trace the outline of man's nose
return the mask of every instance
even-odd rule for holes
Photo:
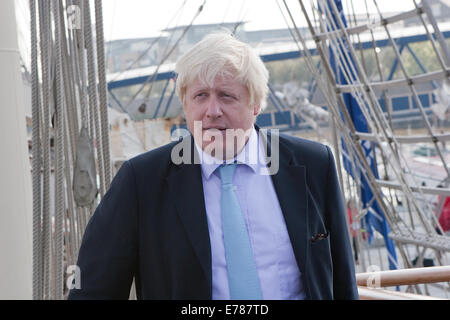
[[[207,110],[206,112],[206,116],[210,118],[217,118],[221,116],[222,116],[222,112],[220,103],[219,102],[215,96],[211,96],[208,102]]]

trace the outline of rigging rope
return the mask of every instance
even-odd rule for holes
[[[341,132],[343,141],[348,148],[348,158],[356,161],[356,168],[369,182],[369,186],[378,202],[382,206],[391,229],[399,231],[394,235],[414,241],[415,236],[414,232],[400,216],[393,206],[393,201],[381,200],[383,194],[380,183],[375,180],[366,162],[365,155],[360,148],[360,132],[356,132],[348,116],[345,104],[342,100],[341,86],[336,85],[336,80],[330,68],[323,46],[326,40],[340,63],[339,67],[348,84],[345,92],[351,93],[358,103],[372,133],[369,134],[378,145],[383,154],[398,155],[399,142],[392,132],[392,121],[387,121],[376,97],[373,84],[368,81],[364,68],[360,64],[349,35],[355,32],[349,33],[343,24],[334,2],[330,1],[330,8],[325,4],[319,14],[320,25],[313,27],[303,3],[299,1],[303,14],[308,23],[308,27],[321,57],[329,81],[332,85],[338,102],[334,104],[329,97],[326,83],[321,77],[313,62],[303,37],[300,33],[285,0],[283,0],[292,22],[297,35],[294,39],[298,46],[300,52],[306,53],[306,64],[316,78],[319,87],[323,93],[329,109],[335,118],[337,126]],[[424,210],[428,210],[429,202],[425,201],[423,192],[409,172],[404,172],[402,166],[408,166],[407,160],[401,152],[399,157],[387,157],[387,162],[399,181],[399,186],[408,200],[412,202],[422,225],[428,233],[429,238],[423,246],[438,250],[439,244],[430,220],[435,224],[436,217],[427,218]],[[406,255],[407,248],[405,240],[401,240],[403,244],[398,247],[406,267],[411,264]],[[412,188],[419,193],[424,201],[419,205],[416,195],[412,193]],[[320,35],[315,32],[320,27],[324,30]],[[409,83],[410,90],[414,91],[414,83]],[[408,183],[407,176],[413,179],[413,183]],[[383,76],[379,67],[380,78],[383,82]],[[303,49],[298,45],[297,38],[302,44]],[[437,257],[440,263],[441,256],[438,251]],[[386,30],[390,39],[386,24],[382,24]],[[364,26],[357,26],[360,30],[365,30]],[[370,32],[374,43],[372,30],[367,28]],[[377,63],[379,63],[377,54],[375,51]],[[343,113],[344,119],[341,118],[340,111]],[[437,141],[433,141],[438,150]],[[355,178],[355,185],[360,183]],[[443,69],[442,77],[447,71]],[[388,141],[384,146],[383,141]],[[401,60],[397,52],[396,56]],[[349,62],[354,61],[355,65]],[[406,73],[405,78],[409,79]],[[419,9],[416,14],[420,14]],[[391,45],[395,48],[395,43]],[[339,32],[329,30],[338,30]],[[313,7],[313,15],[315,11]]]
[[[43,283],[43,298],[50,298],[50,266],[51,244],[51,234],[50,201],[50,172],[51,168],[50,149],[50,79],[50,40],[51,36],[50,21],[50,12],[49,1],[39,1],[40,31],[40,45],[42,80],[43,112],[42,127],[43,172],[42,199],[42,250],[41,254],[42,258],[42,267],[43,273],[40,278]],[[33,46],[37,46],[37,43],[32,43]]]
[[[97,40],[94,44],[92,33],[91,16],[88,1],[72,0],[61,0],[43,1],[29,0],[31,23],[32,128],[33,206],[33,299],[63,299],[68,293],[65,281],[66,277],[65,268],[75,263],[79,247],[87,221],[97,204],[96,186],[90,200],[82,208],[76,203],[77,195],[76,170],[87,167],[94,187],[99,176],[103,181],[104,192],[111,181],[109,138],[108,111],[107,105],[101,3],[97,0],[95,13]],[[86,24],[73,28],[68,24],[66,29],[66,14],[69,7],[76,8],[75,14],[79,13],[85,18]],[[97,176],[95,168],[94,149],[84,153],[84,145],[92,146],[93,139],[97,139],[95,146],[97,150],[99,171]],[[80,152],[84,157],[84,167],[76,166]]]
[[[107,107],[107,95],[106,72],[104,45],[103,17],[102,4],[102,0],[95,0],[95,16],[96,36],[97,60],[99,85],[98,88],[100,105],[99,106],[100,112],[102,148],[104,164],[103,163],[104,173],[104,180],[105,188],[108,189],[112,178],[111,165],[110,150],[109,127]]]
[[[175,43],[169,51],[169,52],[165,51],[165,56],[161,60],[157,66],[156,69],[151,77],[148,77],[142,85],[140,90],[137,91],[130,100],[127,106],[131,105],[136,99],[139,94],[145,87],[149,82],[150,84],[149,88],[145,95],[145,101],[149,97],[152,90],[153,84],[156,77],[158,73],[159,69],[165,61],[169,58],[172,53],[177,47],[180,41],[183,39],[187,32],[193,24],[202,11],[205,4],[207,0],[204,0],[202,4],[199,7],[196,13],[192,19],[189,25],[185,27],[182,33]]]
[[[63,299],[63,256],[64,250],[63,233],[63,229],[65,217],[64,182],[64,146],[63,142],[64,128],[64,96],[62,78],[62,48],[61,50],[62,33],[60,21],[59,0],[52,1],[52,7],[55,20],[55,47],[56,51],[55,62],[55,72],[56,94],[55,109],[56,117],[55,126],[56,124],[55,143],[55,209],[55,269],[54,298],[58,300]]]
[[[103,165],[104,166],[102,150],[102,140],[100,136],[99,119],[98,110],[97,87],[96,72],[95,65],[92,30],[91,22],[90,5],[88,0],[84,0],[84,24],[83,22],[84,29],[85,43],[87,54],[88,76],[89,109],[91,116],[91,125],[93,125],[92,134],[91,136],[97,145],[96,152],[97,150],[97,161],[98,171],[100,178],[100,198],[105,194],[105,186]]]
[[[128,71],[132,69],[132,67],[142,59],[153,47],[163,36],[163,32],[161,32],[157,38],[152,41],[148,47],[133,61],[123,70],[122,70],[112,79],[109,81],[114,81],[116,80],[122,75]],[[179,15],[180,15],[179,20],[181,17],[181,15],[184,9],[185,3],[186,5],[187,0],[184,0],[182,4],[175,15],[171,18],[163,30],[168,29],[173,20]],[[111,49],[112,45],[110,44],[108,48],[108,54],[110,54],[112,50]],[[168,43],[170,43],[173,33],[170,36]],[[176,28],[178,25],[178,19],[177,22],[175,26]]]
[[[40,109],[41,107],[39,91],[38,62],[38,54],[36,45],[32,45],[31,50],[31,59],[32,107],[32,148],[33,156],[32,160],[33,188],[33,299],[42,299],[42,278],[41,280],[42,268],[41,264],[42,258],[40,253],[42,248],[41,241],[41,171],[40,122]],[[36,5],[34,0],[29,0],[30,12],[30,17],[31,43],[37,44],[37,37]]]

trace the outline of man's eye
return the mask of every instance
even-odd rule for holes
[[[199,93],[194,97],[198,98],[196,97],[205,97],[206,95],[206,93]]]

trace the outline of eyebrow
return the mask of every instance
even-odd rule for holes
[[[231,92],[238,91],[238,90],[228,86],[223,86],[225,87],[220,87],[215,89],[215,91],[224,91]],[[197,92],[205,90],[209,90],[213,88],[205,86],[204,86],[200,86],[196,88],[195,87],[191,88],[192,92],[196,93]]]

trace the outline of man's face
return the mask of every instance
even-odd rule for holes
[[[259,113],[260,106],[249,106],[249,93],[247,88],[236,80],[231,77],[216,77],[212,88],[197,79],[187,86],[185,94],[185,99],[183,108],[185,113],[188,129],[192,132],[197,143],[204,150],[209,153],[205,148],[214,141],[217,144],[217,138],[221,137],[223,142],[223,154],[225,156],[227,147],[230,148],[234,141],[226,141],[226,129],[241,129],[241,133],[253,127],[255,116]],[[194,122],[201,123],[202,129],[201,133],[202,137],[200,142],[199,132],[195,131]],[[234,155],[242,149],[243,145],[240,146],[238,141],[238,147],[233,147]]]

